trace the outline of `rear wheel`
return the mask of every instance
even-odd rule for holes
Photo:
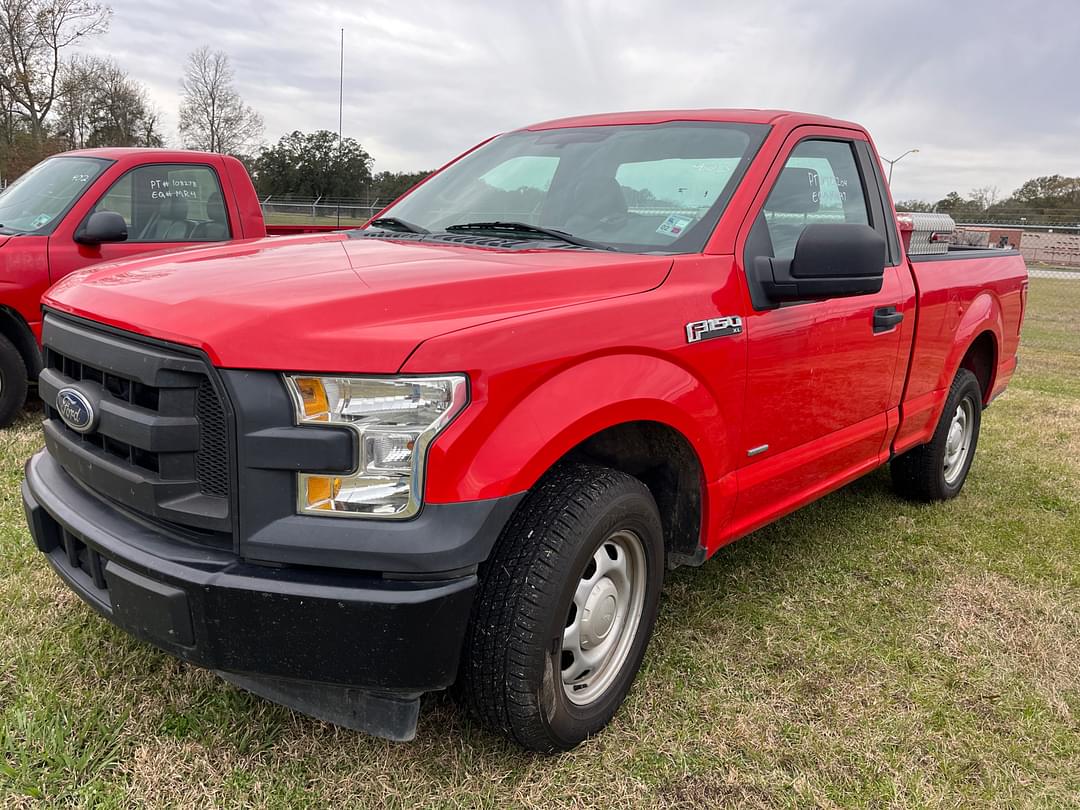
[[[14,421],[24,404],[27,396],[28,378],[26,366],[22,357],[14,345],[5,337],[0,334],[0,427],[7,427]]]
[[[503,532],[489,561],[484,565],[466,643],[459,687],[470,710],[486,724],[531,750],[545,752],[570,749],[605,726],[621,704],[639,668],[656,616],[663,577],[664,555],[661,524],[655,503],[648,489],[634,477],[602,467],[575,464],[552,472],[531,492]]]
[[[981,423],[982,391],[975,374],[966,369],[960,369],[953,381],[943,412],[931,441],[892,460],[891,470],[894,487],[900,494],[913,500],[932,501],[949,499],[959,494],[974,458]]]

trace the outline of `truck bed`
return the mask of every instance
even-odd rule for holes
[[[964,359],[960,353],[977,340],[993,340],[993,367],[971,369],[984,382],[984,405],[988,403],[1005,388],[1016,366],[1016,353],[1027,293],[1028,276],[1025,261],[1015,249],[951,247],[946,254],[912,255],[908,257],[916,289],[918,307],[907,381],[901,404],[901,424],[893,445],[894,452],[898,453],[928,440],[936,424],[952,378]]]

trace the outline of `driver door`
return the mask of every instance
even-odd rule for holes
[[[885,441],[897,367],[900,327],[875,328],[875,312],[905,305],[897,269],[891,256],[886,263],[882,287],[878,293],[774,305],[755,294],[753,277],[746,277],[751,300],[745,319],[748,351],[743,436],[736,519],[741,531],[748,531],[877,465]],[[794,135],[782,152],[767,184],[768,194],[739,243],[744,272],[758,255],[790,260],[803,229],[810,223],[857,223],[884,228],[884,207],[873,175],[868,173],[854,139]]]
[[[226,240],[230,238],[231,230],[218,173],[212,165],[175,163],[171,164],[144,164],[131,169],[116,179],[82,218],[65,233],[57,232],[50,241],[50,268],[53,282],[71,272],[96,263],[121,259],[149,252],[173,249],[193,244]],[[129,228],[126,241],[100,244],[82,244],[75,241],[75,234],[92,214],[101,210],[120,213]]]

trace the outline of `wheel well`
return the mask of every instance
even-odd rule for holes
[[[27,369],[28,377],[31,383],[35,382],[38,374],[42,367],[42,361],[41,354],[34,336],[28,325],[18,313],[7,307],[0,307],[0,333],[13,344],[20,354]]]
[[[984,331],[971,344],[959,366],[970,371],[976,376],[980,386],[984,405],[989,399],[996,363],[997,352],[996,343],[992,332]]]
[[[599,463],[636,477],[648,487],[657,504],[663,526],[665,546],[670,564],[699,563],[704,560],[701,536],[703,478],[697,455],[687,439],[675,429],[661,423],[642,421],[617,425],[600,432],[579,444],[563,458],[567,460]]]

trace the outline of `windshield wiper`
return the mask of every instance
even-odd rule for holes
[[[485,222],[474,222],[448,226],[445,230],[449,232],[490,231],[501,231],[525,234],[534,234],[578,246],[611,251],[615,249],[611,246],[585,239],[563,231],[519,222],[489,221]]]
[[[430,231],[420,226],[395,217],[380,217],[370,222],[369,225],[380,229],[418,234],[429,234]]]

